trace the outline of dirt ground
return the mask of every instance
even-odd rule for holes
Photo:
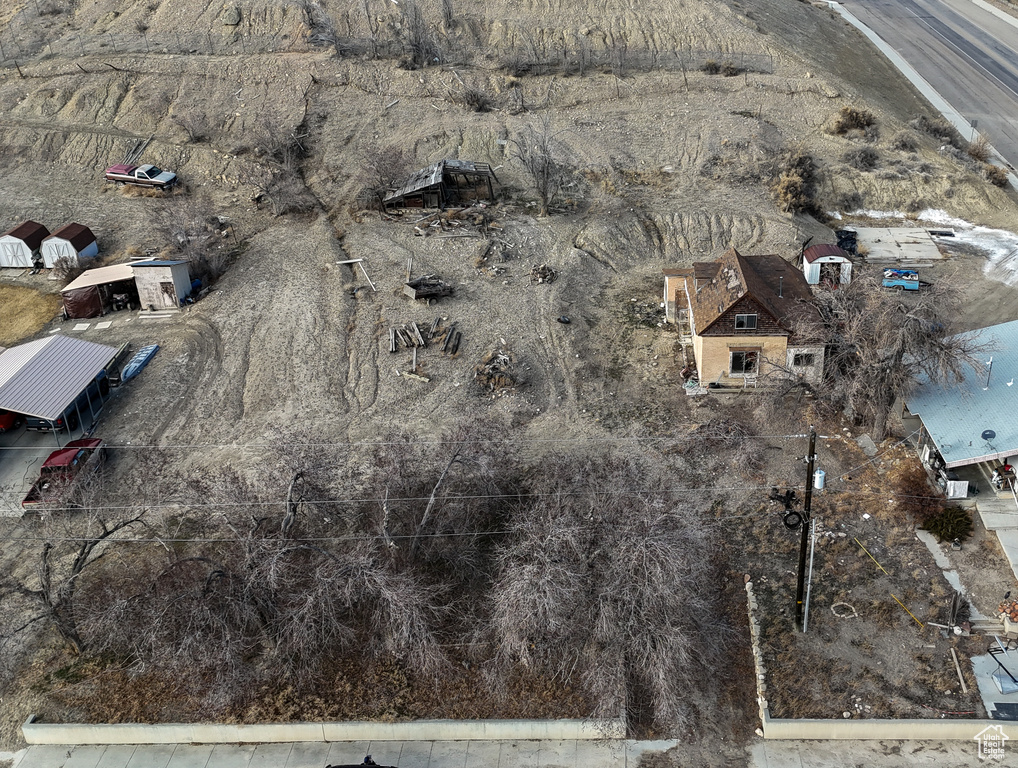
[[[147,494],[161,485],[132,472],[145,445],[174,446],[181,469],[228,464],[255,476],[279,458],[280,444],[298,435],[339,452],[397,426],[426,438],[472,414],[495,415],[535,451],[548,441],[596,443],[667,431],[704,416],[714,405],[690,405],[678,386],[677,337],[632,307],[657,306],[661,268],[714,258],[728,248],[793,257],[806,237],[829,243],[832,230],[810,217],[778,212],[768,190],[773,162],[791,148],[811,152],[821,165],[820,208],[916,209],[933,204],[976,224],[1018,229],[1014,195],[986,184],[979,174],[918,133],[915,152],[896,149],[892,139],[927,108],[908,84],[827,9],[785,0],[725,4],[666,0],[610,8],[500,1],[455,3],[458,22],[440,35],[448,61],[412,72],[391,59],[345,58],[303,42],[309,26],[295,7],[244,5],[241,48],[158,53],[65,53],[53,46],[0,70],[0,166],[5,200],[0,228],[30,217],[54,228],[74,219],[96,230],[103,251],[164,249],[166,240],[152,224],[163,202],[100,185],[101,169],[153,134],[143,160],[174,169],[193,194],[206,194],[245,247],[209,296],[172,319],[155,321],[114,314],[111,329],[85,331],[82,338],[113,345],[159,343],[161,350],[141,376],[119,392],[104,418],[101,435],[111,443],[111,476],[137,504],[160,502]],[[415,237],[411,225],[357,212],[366,156],[399,146],[421,166],[447,156],[489,162],[496,170],[504,197],[492,212],[502,228],[495,254],[483,238]],[[138,34],[144,18],[146,40],[208,28],[225,35],[222,21],[187,0],[170,0],[125,8],[103,0],[92,4],[65,2],[44,20],[52,37]],[[546,118],[569,163],[586,172],[564,213],[537,219],[526,175],[510,149],[513,136]],[[307,214],[277,217],[254,200],[272,165],[251,147],[267,122],[307,144],[300,176],[316,202]],[[507,51],[531,48],[550,61],[625,40],[633,55],[621,78],[594,66],[584,74],[510,75],[499,63]],[[428,383],[398,375],[410,367],[410,352],[388,352],[388,327],[413,320],[428,326],[438,316],[464,335],[456,357],[426,348],[419,361]],[[815,653],[846,650],[832,627],[855,626],[829,612],[840,559],[860,573],[866,567],[845,538],[824,538],[822,561],[830,580],[817,597]],[[1015,289],[983,279],[978,254],[952,258],[972,307],[972,323],[1018,318]],[[690,69],[637,66],[637,51],[660,58],[695,50],[767,58],[767,68],[727,77]],[[494,348],[511,351],[524,378],[518,389],[495,397],[473,384],[473,365]],[[907,618],[882,614],[905,646],[893,683],[928,656],[939,663],[943,648],[938,637],[918,639]],[[457,290],[434,307],[412,302],[400,293],[409,256],[416,274],[438,273]],[[902,540],[902,579],[878,585],[919,594],[937,580],[924,553]],[[873,110],[880,130],[875,141],[825,132],[832,117],[845,105]],[[771,545],[782,565],[769,582],[784,583],[791,539],[772,515],[748,530]],[[488,93],[495,109],[477,114],[458,103],[466,86]],[[863,145],[878,150],[878,168],[861,172],[842,158]],[[361,15],[331,10],[343,34],[362,39],[368,34]],[[179,118],[192,113],[206,116],[206,138],[192,141]],[[45,278],[8,270],[3,283],[46,289]],[[558,281],[534,286],[528,272],[538,262],[558,270]],[[19,24],[33,22],[39,10],[30,2],[5,7]],[[764,488],[792,472],[778,459],[757,482]],[[13,727],[33,701],[14,706],[2,743],[16,743]],[[362,257],[374,291],[360,272],[335,262]],[[380,19],[390,24],[397,5],[371,2]],[[861,672],[867,652],[860,644],[850,674]],[[785,633],[787,620],[777,611],[769,632]],[[826,526],[861,532],[834,514]],[[847,597],[868,607],[877,591]],[[969,706],[937,694],[941,708]],[[762,584],[763,601],[784,604]],[[852,702],[830,701],[835,717]],[[861,628],[848,641],[867,642]],[[21,556],[8,546],[6,563]]]

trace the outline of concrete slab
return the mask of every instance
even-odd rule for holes
[[[96,765],[96,768],[125,768],[135,752],[139,747],[135,745],[108,745],[104,751],[100,759]]]
[[[466,761],[466,766],[490,766],[494,767],[499,765],[501,750],[501,744],[497,742],[470,741],[468,745]],[[401,764],[400,768],[404,768]]]
[[[367,754],[369,754],[370,742],[366,741],[358,741],[354,742],[334,742],[330,746],[327,762],[328,765],[349,764],[356,764],[362,762]],[[264,768],[271,768],[269,765]]]
[[[1018,529],[1004,529],[995,531],[1004,554],[1009,563],[1016,579],[1018,579]]]
[[[73,326],[72,331],[79,332],[84,331],[89,329],[91,324],[89,323],[78,323]]]
[[[857,233],[857,240],[860,250],[866,249],[866,261],[871,262],[916,262],[940,260],[946,258],[940,251],[933,237],[924,229],[901,227],[853,227]]]
[[[625,758],[625,749],[623,744],[616,742],[594,741],[578,742],[576,749],[576,768],[583,768],[587,766],[608,766],[623,765]]]
[[[154,744],[152,745],[147,745],[144,750],[136,750],[128,763],[126,768],[166,768],[177,746],[176,744]]]
[[[106,748],[105,745],[81,745],[72,748],[70,756],[64,764],[64,768],[96,768],[96,767]]]
[[[193,745],[189,744],[182,744],[177,746],[165,768],[207,768],[214,746],[210,744]]]
[[[576,764],[576,740],[568,741],[549,741],[541,742],[541,749],[538,756],[538,765],[542,768],[574,768]]]
[[[979,506],[980,517],[985,528],[990,531],[995,531],[1011,529],[1018,529],[1018,511],[1014,512],[995,512],[985,511]]]
[[[437,741],[432,743],[432,748],[430,760],[430,767],[435,768],[466,768],[467,760],[467,752],[470,742],[464,741]],[[505,768],[499,763],[500,768]]]
[[[98,330],[104,330],[109,328],[113,325],[112,321],[105,321],[101,322],[97,322],[95,328]]]
[[[293,745],[285,768],[321,768],[326,765],[331,748],[331,744],[322,742],[298,742]]]
[[[216,744],[209,759],[209,764],[219,768],[247,768],[256,748],[255,744]]]
[[[499,768],[533,768],[539,765],[540,742],[526,741],[503,742],[499,760]]]
[[[61,768],[70,758],[73,748],[65,745],[38,745],[32,748],[21,764],[25,768]]]
[[[429,768],[430,764],[432,748],[431,742],[404,742],[402,748],[397,765],[401,768]],[[486,765],[497,766],[497,758],[498,754],[497,745],[495,745],[495,762],[478,762],[477,765]]]
[[[377,764],[385,766],[398,766],[402,749],[404,743],[396,741],[383,741],[379,742],[370,742],[367,752]]]
[[[257,745],[248,764],[248,768],[284,768],[287,764],[292,748],[292,743],[267,743]]]
[[[971,663],[976,678],[979,691],[988,715],[991,714],[997,703],[1007,703],[1018,704],[1018,693],[1002,694],[997,688],[992,678],[992,674],[999,669],[997,663],[989,653],[984,655],[971,657]],[[1012,675],[1018,678],[1018,652],[1012,651],[1009,658],[1006,657],[999,659]]]

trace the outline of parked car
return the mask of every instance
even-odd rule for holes
[[[45,419],[30,416],[26,418],[26,429],[40,431],[65,431],[72,432],[79,427],[79,415],[90,415],[99,411],[102,407],[104,398],[108,397],[110,390],[110,382],[105,370],[66,408],[63,414],[52,422]]]
[[[20,414],[14,413],[6,410],[0,409],[0,434],[13,430],[19,427],[22,422],[22,418]]]
[[[884,269],[883,274],[882,287],[891,288],[900,291],[918,291],[922,288],[929,287],[929,283],[919,280],[918,272],[914,270],[902,269]]]
[[[26,509],[40,510],[67,503],[75,487],[84,479],[94,474],[105,459],[105,449],[103,440],[96,438],[73,441],[50,454],[42,466],[39,477],[35,482],[22,502],[22,507]]]
[[[128,184],[158,188],[168,188],[174,185],[177,180],[176,174],[159,168],[150,164],[138,166],[123,164],[119,164],[107,168],[105,172],[106,180],[121,184]]]

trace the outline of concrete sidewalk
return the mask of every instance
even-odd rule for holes
[[[312,742],[260,744],[174,745],[92,745],[74,746],[34,745],[16,754],[13,768],[325,768],[328,764],[359,763],[370,753],[377,764],[409,768],[637,768],[644,752],[663,752],[678,745],[674,766],[701,765],[702,755],[692,763],[682,760],[682,743],[671,741],[506,741]],[[733,764],[753,768],[843,768],[848,765],[863,765],[878,768],[936,768],[978,764],[976,741],[756,741],[747,748],[746,762]],[[1005,759],[994,764],[1018,766],[1018,748],[1009,748]],[[708,765],[730,765],[722,760]]]
[[[635,768],[643,751],[664,751],[675,745],[676,741],[493,741],[361,742],[186,745],[161,744],[147,745],[86,745],[78,746],[34,745],[19,753],[12,768],[323,768],[331,764],[359,764],[369,753],[378,765],[403,768]]]

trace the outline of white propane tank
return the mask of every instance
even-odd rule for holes
[[[824,490],[826,473],[821,468],[814,471],[813,483],[814,489],[820,491]]]

